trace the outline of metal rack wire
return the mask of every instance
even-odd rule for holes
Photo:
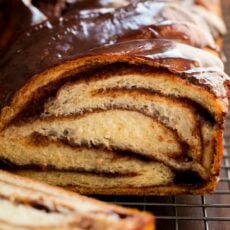
[[[189,195],[166,197],[155,197],[151,196],[139,197],[120,197],[116,196],[108,197],[98,197],[102,200],[112,202],[120,205],[154,213],[157,218],[157,229],[170,230],[195,230],[230,230],[230,116],[229,116],[226,127],[225,144],[225,150],[221,172],[221,178],[217,189],[213,194],[204,196],[193,196]]]

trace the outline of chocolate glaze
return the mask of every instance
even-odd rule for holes
[[[70,0],[72,1],[64,0],[32,0],[32,3],[37,7],[45,14],[49,17],[60,16],[72,9],[85,10],[99,8],[118,8],[126,6],[130,3],[137,2],[143,2],[143,0],[89,0]],[[214,6],[218,6],[219,0],[181,0],[155,0],[156,3],[156,1],[167,2],[176,2],[182,4],[186,6],[192,6],[196,4],[204,7],[215,12]]]
[[[46,16],[50,18],[52,17],[56,17],[61,16],[63,11],[66,7],[66,1],[60,0],[32,0],[32,4],[41,10]]]
[[[151,25],[162,26],[162,21],[167,21],[169,30],[176,27],[176,23],[169,22],[172,20],[193,22],[191,16],[173,5],[160,2],[145,1],[145,2],[131,5],[118,9],[111,13],[87,15],[82,18],[81,14],[74,11],[64,17],[50,21],[46,21],[32,28],[20,36],[9,48],[0,61],[0,67],[1,71],[0,80],[0,108],[9,103],[9,98],[35,74],[39,73],[53,66],[63,63],[64,61],[73,59],[87,54],[89,50],[95,47],[106,44],[113,44],[132,31]],[[171,71],[181,71],[200,66],[205,67],[215,65],[221,65],[219,60],[213,56],[191,48],[166,41],[146,41],[133,41],[95,50],[90,55],[104,53],[108,55],[128,55],[151,60],[161,60],[160,66],[168,68]],[[172,38],[175,39],[183,40],[184,30],[181,34],[175,35],[175,31],[171,30]],[[197,33],[191,32],[190,37],[197,36]],[[207,40],[207,46],[213,46]],[[167,38],[170,38],[170,33],[167,33]],[[188,35],[188,30],[184,33]],[[203,41],[208,38],[204,37]]]
[[[88,55],[99,55],[117,56],[121,57],[122,62],[122,56],[125,57],[129,56],[131,58],[141,60],[146,63],[152,61],[151,65],[160,68],[164,68],[170,71],[170,72],[180,74],[177,75],[185,78],[192,83],[199,85],[206,88],[212,92],[218,97],[226,97],[226,92],[225,83],[230,81],[229,77],[225,74],[223,72],[224,67],[223,64],[219,58],[205,51],[188,46],[183,44],[161,39],[142,39],[140,40],[136,40],[119,43],[115,44],[116,45],[105,46],[92,50]]]
[[[46,15],[49,17],[57,17],[62,16],[72,10],[77,10],[81,11],[84,10],[88,11],[89,10],[93,10],[103,8],[114,8],[112,9],[123,7],[134,1],[126,0],[92,0],[70,0],[72,1],[64,0],[32,0],[32,3],[37,7]]]
[[[213,38],[205,31],[200,30],[197,26],[191,23],[186,23],[179,22],[181,23],[166,22],[168,23],[158,23],[160,24],[144,27],[140,29],[134,30],[121,37],[118,38],[118,41],[128,41],[136,39],[142,39],[161,38],[179,41],[196,47],[203,48],[209,48],[214,50],[218,49],[213,41]],[[203,38],[207,38],[204,41]]]
[[[1,23],[2,21],[2,25],[0,25],[0,49],[3,49],[10,41],[15,39],[21,32],[27,29],[31,26],[33,26],[45,20],[46,20],[46,18],[38,9],[33,6],[28,2],[19,0],[10,0],[8,1],[4,1],[0,2],[0,14],[2,18]]]
[[[118,43],[114,45],[101,47],[93,50],[84,56],[92,56],[92,63],[95,57],[101,55],[110,57],[115,56],[119,57],[120,62],[126,59],[127,55],[131,59],[140,61],[140,63],[146,63],[158,68],[165,68],[174,73],[180,73],[180,76],[186,78],[193,83],[198,84],[207,88],[213,92],[218,96],[226,96],[226,91],[224,84],[229,78],[222,72],[223,68],[222,62],[216,57],[204,51],[190,47],[191,46],[184,45],[166,40],[154,40],[152,39],[148,40],[136,40],[128,42]],[[8,80],[4,82],[4,80],[0,78],[1,86],[3,85],[5,90],[8,89],[8,93],[18,89],[17,84],[24,84],[27,79],[25,78],[20,78],[15,81],[13,80],[14,75],[8,75]],[[9,102],[9,98],[5,97],[5,103]],[[214,67],[216,69],[210,69],[210,67]],[[214,76],[210,78],[210,74]],[[80,59],[83,56],[79,56]],[[6,86],[10,87],[6,88]]]

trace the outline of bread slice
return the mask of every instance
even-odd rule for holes
[[[23,230],[34,229],[63,229],[67,230],[76,229],[82,230],[87,229],[93,229],[97,230],[106,229],[116,230],[120,229],[139,230],[154,230],[154,218],[149,214],[108,204],[73,193],[69,192],[53,187],[7,173],[3,171],[0,171],[0,224],[2,230],[15,229]]]
[[[2,110],[1,121],[2,130],[0,134],[0,153],[2,165],[7,169],[19,174],[85,193],[114,194],[144,194],[165,195],[183,193],[201,194],[213,191],[218,181],[218,176],[223,149],[223,127],[228,105],[226,85],[230,79],[222,72],[223,68],[222,62],[216,57],[208,52],[196,49],[189,46],[164,40],[136,40],[96,49],[85,55],[64,63],[37,75],[17,91],[10,105]]]

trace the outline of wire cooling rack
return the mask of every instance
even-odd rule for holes
[[[112,202],[127,207],[136,208],[140,210],[147,211],[154,214],[157,219],[157,229],[164,230],[230,230],[230,115],[227,119],[225,141],[225,152],[224,154],[221,172],[221,179],[217,189],[213,194],[204,196],[193,196],[189,195],[165,197],[147,196],[142,197],[118,196],[114,196],[106,197],[102,196],[97,198],[108,202]]]

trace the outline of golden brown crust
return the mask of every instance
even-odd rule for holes
[[[223,128],[220,128],[220,129],[216,131],[215,144],[216,153],[213,160],[213,165],[211,171],[212,174],[218,176],[219,176],[220,170],[221,165],[223,156],[224,149],[224,145],[223,136],[224,135]]]

